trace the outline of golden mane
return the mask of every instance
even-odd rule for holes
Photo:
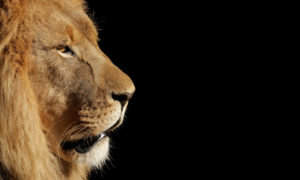
[[[28,78],[27,71],[29,65],[26,60],[29,49],[29,44],[23,36],[15,36],[23,30],[19,25],[22,21],[22,13],[25,9],[22,9],[24,1],[16,1],[14,0],[5,2],[2,0],[0,2],[0,90],[0,174],[0,178],[7,179],[59,179],[58,163],[47,147],[47,142],[42,130],[41,121],[39,116],[37,103]]]

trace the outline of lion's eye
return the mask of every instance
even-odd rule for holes
[[[59,47],[57,50],[60,55],[66,58],[71,57],[75,55],[74,51],[68,46],[63,46],[65,47]]]

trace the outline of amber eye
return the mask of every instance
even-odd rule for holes
[[[57,48],[58,52],[61,56],[66,57],[74,56],[75,54],[73,50],[68,46],[65,46]]]

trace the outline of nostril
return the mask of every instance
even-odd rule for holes
[[[119,101],[121,103],[122,107],[123,107],[130,98],[131,96],[128,94],[116,94],[112,93],[112,98],[115,100]]]

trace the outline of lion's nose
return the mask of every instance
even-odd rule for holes
[[[128,102],[131,97],[132,97],[133,93],[124,93],[120,94],[112,93],[112,98],[115,100],[119,101],[121,104],[123,108],[124,106],[127,102]]]

